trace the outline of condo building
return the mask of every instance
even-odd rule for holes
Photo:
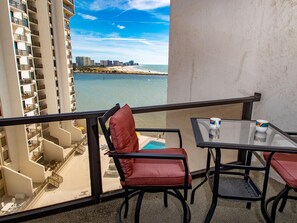
[[[43,115],[72,112],[76,111],[76,103],[72,62],[70,29],[69,20],[74,14],[74,0],[0,0],[0,7],[0,89],[0,117],[6,118],[11,117]],[[75,150],[75,145],[84,138],[83,128],[78,126],[78,121],[67,121],[63,122],[39,123],[27,125],[22,125],[0,128],[0,197],[1,201],[7,197],[13,197],[34,199],[46,184],[50,183],[58,187],[63,180],[58,173],[58,169]]]

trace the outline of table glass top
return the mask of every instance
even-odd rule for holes
[[[255,121],[243,120],[222,120],[221,127],[217,130],[211,130],[209,126],[209,119],[196,119],[199,128],[202,136],[202,140],[208,143],[213,142],[218,143],[239,144],[248,146],[257,145],[257,146],[280,147],[293,148],[291,149],[296,150],[297,144],[292,140],[276,129],[271,125],[269,125],[267,130],[265,133],[257,132],[256,127]]]

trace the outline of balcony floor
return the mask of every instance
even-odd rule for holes
[[[121,198],[91,206],[37,219],[29,221],[33,223],[58,222],[116,222],[116,212],[123,199]],[[163,222],[178,223],[182,222],[182,208],[179,201],[178,201],[170,195],[168,200],[169,206],[167,209],[163,205],[163,196],[160,192],[155,194],[146,194],[142,204],[140,221],[143,223]],[[264,223],[260,209],[260,202],[252,203],[252,206],[250,210],[245,208],[246,203],[242,202],[220,199],[219,199],[217,207],[212,219],[212,222],[229,223],[233,222]],[[206,183],[196,191],[195,203],[191,205],[188,199],[188,203],[191,210],[192,218],[191,222],[203,222],[211,202],[211,192],[208,183]],[[289,199],[283,213],[277,213],[276,218],[276,222],[296,222],[297,216],[297,202]],[[269,197],[280,191],[283,187],[283,185],[275,180],[271,179],[269,183],[268,196]],[[129,223],[134,221],[134,210],[136,199],[133,199],[130,204],[130,209],[128,218],[123,221]],[[260,172],[256,174],[253,174],[255,182],[262,182],[263,176]],[[196,186],[202,179],[195,179],[192,186]]]

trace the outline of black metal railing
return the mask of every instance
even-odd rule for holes
[[[4,222],[21,221],[27,220],[51,214],[59,213],[63,211],[66,211],[87,206],[117,197],[123,193],[119,191],[106,194],[103,193],[101,170],[101,166],[99,142],[99,133],[98,118],[106,112],[102,110],[100,111],[95,111],[71,113],[66,113],[54,115],[28,117],[0,118],[0,127],[20,125],[24,125],[37,123],[41,123],[41,125],[48,125],[49,122],[58,122],[72,120],[82,119],[86,120],[88,144],[91,191],[91,196],[79,199],[40,208],[17,213],[0,217],[0,221]],[[251,119],[251,116],[254,102],[259,102],[262,94],[256,93],[253,96],[220,100],[205,101],[197,102],[182,103],[162,105],[131,108],[134,114],[150,113],[155,112],[178,110],[203,107],[224,105],[241,104],[243,105],[242,114],[242,119]],[[202,170],[200,173],[196,172],[192,173],[193,177],[202,176]],[[238,161],[241,161],[242,156],[238,156]]]

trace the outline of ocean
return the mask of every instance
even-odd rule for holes
[[[90,111],[108,109],[115,105],[116,103],[120,103],[120,105],[128,104],[132,107],[156,105],[167,104],[167,75],[126,75],[120,74],[80,73],[74,74],[76,98],[76,105],[77,111]],[[135,68],[140,69],[168,73],[168,65],[140,65]]]

